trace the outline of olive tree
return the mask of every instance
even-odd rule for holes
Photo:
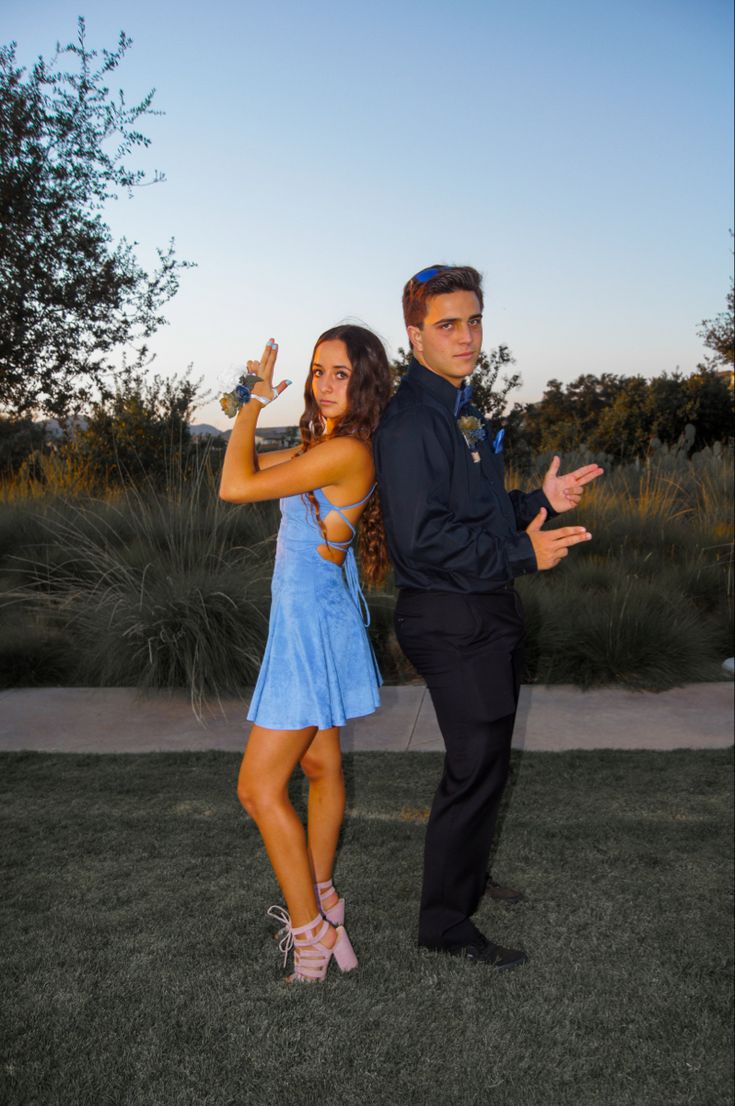
[[[79,19],[77,41],[57,49],[51,61],[40,57],[29,71],[17,64],[15,42],[0,48],[0,409],[15,416],[44,413],[62,415],[105,391],[118,354],[125,349],[130,364],[142,366],[147,358],[147,340],[165,320],[162,308],[177,292],[180,272],[188,263],[176,259],[173,240],[158,251],[158,266],[149,273],[139,264],[132,244],[123,238],[116,242],[104,217],[105,206],[122,192],[129,197],[139,185],[161,182],[162,176],[130,167],[130,155],[151,141],[136,128],[142,117],[153,114],[153,90],[132,107],[121,92],[113,96],[106,84],[130,48],[131,40],[122,32],[113,51],[88,49],[84,19]]]

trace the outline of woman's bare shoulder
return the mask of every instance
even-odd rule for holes
[[[373,456],[371,444],[355,437],[344,435],[326,439],[314,447],[324,451],[323,457],[329,457],[343,463],[356,464],[363,464],[371,467],[373,463]]]
[[[328,498],[336,502],[347,501],[351,503],[361,498],[367,488],[374,479],[374,463],[370,444],[359,439],[346,436],[331,438],[316,447],[325,451],[323,455],[332,479],[321,486]]]

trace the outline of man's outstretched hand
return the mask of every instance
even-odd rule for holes
[[[560,560],[568,555],[569,547],[591,539],[591,534],[582,526],[565,527],[543,532],[542,527],[546,519],[547,513],[546,508],[541,508],[526,530],[533,546],[538,570],[546,570],[554,568]]]
[[[563,476],[558,475],[561,461],[558,455],[553,458],[544,478],[542,489],[547,498],[556,512],[561,513],[577,506],[582,496],[585,485],[598,478],[604,471],[598,464],[587,465]]]

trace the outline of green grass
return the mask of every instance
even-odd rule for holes
[[[7,754],[0,758],[3,832],[3,1010],[0,1100],[6,1106],[374,1106],[729,1106],[732,1100],[732,751],[607,752],[516,755],[494,873],[527,890],[527,902],[515,908],[482,904],[478,924],[497,941],[524,944],[532,957],[526,968],[499,976],[470,964],[417,951],[414,942],[424,820],[441,761],[433,754],[356,754],[347,758],[348,814],[336,874],[348,902],[348,927],[360,959],[359,971],[343,978],[334,970],[323,987],[288,987],[281,982],[278,956],[263,911],[279,898],[256,831],[235,802],[236,757],[225,753],[106,756]]]

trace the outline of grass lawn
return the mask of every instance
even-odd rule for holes
[[[240,810],[233,791],[239,758],[224,753],[105,756],[6,754],[0,758],[3,831],[1,1101],[4,1106],[381,1106],[598,1106],[730,1106],[732,1099],[732,752],[690,751],[527,754],[516,756],[494,874],[526,889],[528,902],[514,908],[483,904],[478,924],[495,941],[526,946],[531,958],[526,968],[498,975],[469,963],[417,951],[415,929],[424,821],[441,760],[437,754],[358,753],[347,759],[349,810],[336,876],[348,902],[348,929],[362,964],[344,978],[334,969],[321,987],[286,987],[264,910],[279,898],[255,829]]]

